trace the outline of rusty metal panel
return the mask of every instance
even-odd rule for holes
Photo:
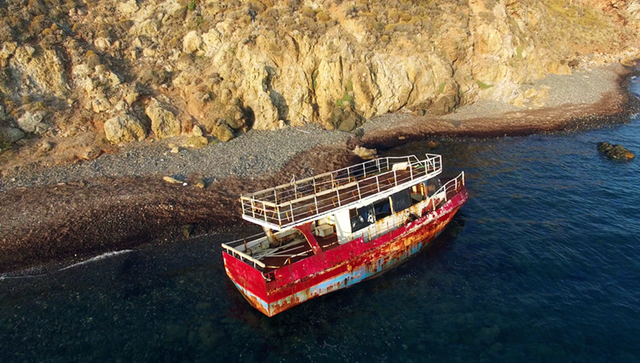
[[[447,225],[455,214],[468,198],[468,192],[463,186],[459,193],[437,210],[429,212],[430,206],[426,207],[426,213],[421,217],[366,243],[360,238],[271,272],[264,276],[257,270],[225,253],[225,266],[230,277],[252,306],[269,316],[274,315],[307,300],[354,284],[373,277],[401,263],[432,241]],[[413,206],[400,213],[417,213]]]

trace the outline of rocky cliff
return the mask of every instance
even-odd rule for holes
[[[64,147],[88,158],[98,154],[96,147],[186,134],[227,140],[251,128],[266,130],[317,122],[328,129],[352,130],[373,116],[405,109],[420,115],[449,113],[457,107],[483,99],[500,100],[521,107],[543,107],[549,90],[521,87],[548,74],[570,74],[573,68],[612,62],[628,63],[639,57],[640,2],[617,0],[478,0],[392,1],[290,0],[286,1],[130,0],[125,2],[108,0],[8,0],[0,4],[0,138],[4,149],[26,136],[25,144],[49,140],[37,151],[42,154]]]

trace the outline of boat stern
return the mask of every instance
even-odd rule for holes
[[[253,307],[270,317],[273,316],[269,305],[265,278],[262,273],[252,266],[237,258],[223,251],[222,253],[226,272],[228,276],[244,297]]]

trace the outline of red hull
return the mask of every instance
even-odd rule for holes
[[[264,274],[252,266],[225,252],[223,254],[227,274],[252,306],[268,316],[272,316],[310,299],[354,284],[366,279],[374,277],[398,265],[427,245],[441,233],[459,209],[468,200],[468,192],[464,186],[459,192],[442,206],[418,219],[366,243],[360,238],[270,272]]]

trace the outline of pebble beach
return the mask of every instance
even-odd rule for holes
[[[462,107],[447,116],[417,116],[402,112],[375,117],[353,132],[328,131],[314,125],[270,131],[252,130],[226,143],[218,143],[198,149],[179,148],[177,153],[170,152],[176,140],[147,141],[123,147],[116,151],[86,162],[48,167],[28,166],[4,175],[0,180],[0,220],[5,221],[0,229],[0,272],[68,258],[84,258],[120,247],[161,240],[172,241],[187,237],[182,232],[184,225],[197,226],[196,233],[207,233],[219,227],[242,223],[237,216],[237,199],[239,194],[266,186],[342,167],[359,159],[350,152],[357,145],[373,148],[385,148],[413,140],[453,136],[482,136],[519,135],[584,127],[595,127],[602,122],[625,122],[629,96],[621,86],[626,71],[620,64],[601,68],[576,71],[570,76],[548,76],[531,87],[549,87],[549,98],[544,108],[525,109],[504,103],[485,101]],[[163,176],[172,176],[185,181],[186,185],[172,185],[162,181]],[[200,189],[190,185],[194,179],[204,180],[206,188]]]

